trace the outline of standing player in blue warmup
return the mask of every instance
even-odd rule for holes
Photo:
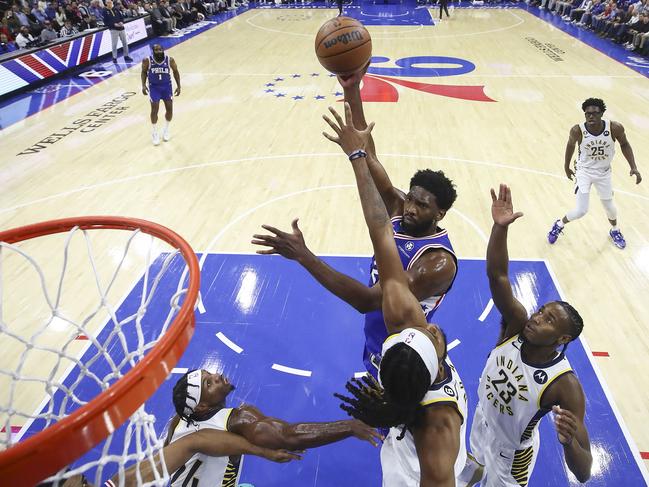
[[[410,289],[420,302],[427,321],[431,324],[434,313],[453,284],[457,271],[457,259],[446,231],[437,226],[457,197],[454,184],[441,171],[419,170],[411,179],[408,195],[394,187],[387,173],[377,158],[373,141],[370,134],[367,150],[367,162],[371,175],[391,218],[394,236],[403,268],[406,272]],[[329,266],[308,249],[296,218],[292,223],[293,233],[284,232],[266,224],[262,227],[275,235],[254,235],[253,244],[267,246],[270,250],[259,250],[258,254],[277,254],[296,261],[308,271],[327,289],[365,315],[365,343],[363,360],[367,371],[376,378],[381,357],[381,347],[387,336],[381,305],[383,295],[375,258],[371,263],[369,287]],[[355,127],[361,130],[367,127],[364,116],[360,92],[360,81],[366,71],[362,70],[348,78],[339,80],[344,89],[345,99],[350,105]]]
[[[141,73],[142,91],[144,95],[149,95],[151,106],[151,110],[150,117],[152,125],[152,138],[154,146],[160,144],[160,137],[157,127],[159,104],[160,100],[164,101],[165,109],[165,124],[163,130],[162,137],[164,141],[170,140],[169,125],[173,116],[173,95],[179,96],[181,92],[180,74],[174,59],[166,55],[163,48],[160,44],[154,44],[152,48],[153,55],[143,60]],[[171,74],[171,70],[177,85],[175,92],[172,92]]]

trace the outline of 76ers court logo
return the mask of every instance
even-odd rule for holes
[[[400,92],[397,87],[405,88],[409,91],[415,91],[462,100],[482,102],[494,102],[495,100],[486,95],[483,85],[463,85],[430,83],[407,78],[440,78],[464,75],[476,69],[472,62],[461,58],[442,56],[416,56],[397,59],[392,63],[388,57],[374,56],[371,60],[371,64],[362,82],[361,97],[364,102],[399,102]],[[325,73],[315,73],[296,73],[276,77],[264,84],[264,94],[279,99],[296,101],[317,100],[342,101],[343,94],[334,74]]]

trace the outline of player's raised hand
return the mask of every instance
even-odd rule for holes
[[[327,115],[323,115],[323,118],[335,132],[337,136],[333,136],[325,132],[322,133],[326,138],[338,144],[348,156],[356,150],[364,150],[368,145],[371,132],[374,126],[373,122],[369,123],[366,129],[362,130],[356,129],[353,124],[351,109],[349,103],[345,102],[345,121],[341,117],[333,107],[329,107],[329,110],[337,122],[332,121]]]
[[[492,205],[491,210],[494,223],[501,226],[507,226],[512,223],[517,219],[524,215],[522,212],[513,213],[513,206],[510,188],[504,184],[500,184],[498,197],[493,189],[491,189]]]
[[[295,218],[292,223],[292,233],[287,233],[269,225],[262,225],[262,228],[272,233],[273,235],[254,234],[251,244],[269,247],[269,249],[256,251],[257,254],[278,254],[291,260],[298,260],[309,253],[302,233],[298,226],[299,219]]]
[[[337,78],[340,85],[345,89],[354,88],[355,86],[359,86],[361,81],[365,75],[370,65],[371,60],[363,67],[363,68],[356,72],[350,75],[344,76],[338,75]]]
[[[642,182],[642,177],[640,173],[637,169],[631,169],[630,174],[630,176],[634,176],[635,174],[636,180],[636,184],[640,184],[641,180]]]
[[[565,409],[563,409],[559,406],[553,406],[552,409],[555,415],[554,420],[555,428],[558,435],[559,442],[564,445],[569,445],[572,441],[577,431],[577,419],[573,413]]]

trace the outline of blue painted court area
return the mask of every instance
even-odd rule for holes
[[[198,314],[195,335],[177,367],[221,370],[237,387],[228,399],[228,406],[236,406],[244,402],[254,404],[267,414],[291,421],[327,421],[345,417],[332,393],[344,390],[344,383],[356,372],[362,371],[362,316],[322,288],[297,264],[279,257],[230,254],[208,254],[202,270],[202,295],[206,313]],[[458,279],[435,317],[448,335],[449,343],[458,340],[450,355],[461,375],[470,397],[469,409],[475,408],[477,400],[476,388],[485,360],[497,337],[500,318],[495,308],[480,321],[490,298],[483,260],[460,260]],[[244,460],[240,482],[258,487],[291,486],[381,486],[379,450],[353,438],[340,443],[308,451],[301,462],[279,465],[251,457]],[[568,356],[585,389],[587,402],[586,422],[590,434],[594,460],[593,477],[589,486],[630,487],[647,485],[639,465],[581,344],[577,341],[568,348]],[[526,305],[535,306],[560,297],[544,261],[519,261],[511,263],[512,280],[526,297]],[[563,463],[561,449],[550,421],[547,417],[541,423],[542,447],[529,486],[562,486],[571,484]],[[179,376],[173,374],[148,402],[147,410],[157,416],[156,430],[161,434],[172,415],[171,388]],[[326,261],[335,268],[364,282],[368,281],[369,257],[327,257]],[[175,290],[178,276],[169,271],[161,283],[163,293],[153,306],[161,306]],[[132,312],[139,304],[140,282],[125,300],[119,312],[125,315]],[[298,369],[298,375],[273,369],[274,364]],[[83,396],[96,392],[96,386],[82,384]],[[113,445],[113,452],[121,451],[121,439]],[[77,378],[74,370],[65,382],[69,384]],[[150,320],[144,326],[156,328]],[[99,376],[106,372],[92,368]],[[128,341],[136,339],[127,332]]]

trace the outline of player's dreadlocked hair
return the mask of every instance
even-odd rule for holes
[[[602,114],[606,111],[606,106],[603,100],[598,98],[587,98],[582,104],[582,109],[585,113],[587,107],[590,106],[594,106],[599,108]]]
[[[341,408],[355,418],[360,420],[373,427],[389,427],[405,425],[398,438],[402,440],[407,429],[416,425],[424,408],[420,404],[432,382],[429,372],[421,357],[414,349],[403,343],[399,343],[388,350],[381,360],[380,375],[383,388],[370,376],[366,376],[361,380],[353,379],[346,383],[346,389],[353,395],[352,399],[338,394],[333,394],[343,401]]]
[[[583,320],[579,313],[573,306],[568,303],[564,301],[556,301],[564,310],[568,315],[570,322],[571,331],[570,332],[573,341],[580,336],[584,326]]]
[[[457,197],[455,186],[451,180],[446,177],[443,171],[433,171],[429,169],[417,171],[411,179],[410,184],[410,188],[417,186],[421,187],[433,194],[436,199],[437,206],[444,210],[450,209]]]
[[[195,421],[194,414],[187,416],[184,411],[186,402],[188,395],[188,375],[196,369],[189,371],[178,380],[173,389],[173,402],[177,415],[183,420],[189,424],[191,424]]]

